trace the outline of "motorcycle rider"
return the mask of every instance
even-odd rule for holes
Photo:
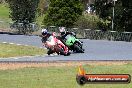
[[[65,40],[66,38],[65,37],[70,34],[71,35],[73,35],[76,39],[76,34],[73,32],[69,32],[65,30],[65,27],[59,27],[60,35],[59,39],[66,45]],[[72,48],[73,52],[79,52],[75,50],[74,51],[74,47],[73,50]],[[80,42],[82,43],[81,40]],[[70,50],[70,47],[69,48]]]
[[[49,55],[54,53],[53,52],[48,46],[46,46],[46,42],[49,37],[51,36],[55,36],[55,35],[54,31],[52,34],[47,31],[47,29],[42,29],[42,43],[44,43],[44,45],[48,50],[47,54]],[[63,47],[66,52],[66,47],[62,42],[61,44]],[[68,54],[70,55],[70,51]],[[58,43],[60,43],[59,41]]]
[[[42,34],[41,32],[42,36],[42,40],[41,38],[43,44],[44,43],[47,41],[47,40],[52,34],[47,31],[47,29],[42,29]]]
[[[42,36],[42,39],[41,40],[45,47],[48,49],[47,54],[49,55],[53,53],[53,52],[48,46],[47,48],[46,42],[47,40],[52,34],[47,31],[47,29],[42,29],[42,34],[41,32]]]
[[[65,27],[59,27],[60,36],[57,38],[60,40],[66,45],[64,41],[66,36],[69,35],[69,34],[74,36],[75,38],[76,36],[77,35],[73,32],[70,32],[65,30]]]
[[[62,43],[63,41],[63,45],[64,44],[67,46],[65,42],[66,37],[65,39],[65,37],[70,34],[70,35],[74,35],[72,36],[76,37],[76,34],[74,32],[70,32],[65,30],[65,27],[59,27],[60,35],[58,38]],[[74,49],[73,52],[75,51]],[[70,47],[69,48],[70,50]]]
[[[75,38],[76,36],[77,35],[73,32],[70,32],[65,30],[65,27],[59,27],[60,35],[61,35],[61,39],[64,40],[66,36],[70,34],[74,36]]]

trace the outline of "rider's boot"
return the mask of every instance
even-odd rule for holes
[[[53,54],[53,51],[50,49],[48,49],[47,53],[48,55]]]

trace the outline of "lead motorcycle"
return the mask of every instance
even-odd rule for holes
[[[46,53],[49,55],[52,53],[57,53],[59,55],[69,56],[70,54],[68,47],[63,44],[60,40],[55,37],[55,34],[51,35],[53,36],[50,36],[44,44],[47,49],[48,47],[49,51]]]

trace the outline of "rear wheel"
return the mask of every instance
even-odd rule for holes
[[[82,49],[82,47],[79,43],[75,43],[74,46],[74,51],[76,51],[78,53],[84,53],[84,49]]]

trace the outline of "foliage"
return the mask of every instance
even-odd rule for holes
[[[114,12],[115,10],[114,21],[114,30],[117,31],[132,31],[131,29],[132,27],[131,28],[132,22],[132,10],[131,10],[132,8],[130,3],[132,3],[132,1],[130,0],[125,1],[127,0],[118,0],[115,2],[115,6],[113,4],[113,2],[111,2],[108,0],[96,0],[95,3],[96,14],[98,14],[100,18],[102,18],[104,21],[111,20],[107,18],[109,18],[110,16],[112,22],[113,17],[113,10],[112,12],[113,7],[113,5],[115,9]],[[110,24],[108,28],[111,28]]]
[[[132,0],[121,0],[123,8],[124,8],[122,15],[121,21],[122,19],[122,23],[121,26],[123,23],[123,27],[125,31],[128,31],[132,32]]]
[[[96,14],[98,14],[100,18],[106,19],[105,18],[109,15],[109,11],[108,10],[113,6],[111,2],[109,2],[106,0],[95,0],[95,4]]]
[[[48,9],[47,13],[46,13],[43,21],[44,25],[48,26],[52,25],[57,26],[62,26],[69,27],[73,26],[74,22],[77,20],[80,15],[82,15],[83,7],[82,3],[78,0],[50,0],[49,8]]]
[[[8,4],[0,4],[0,20],[9,20],[9,11]]]
[[[115,9],[114,22],[114,30],[117,31],[125,31],[125,29],[123,29],[124,23],[123,19],[122,21],[123,13],[124,8],[120,5],[123,3],[119,0],[120,1],[116,2]],[[111,11],[112,13],[112,8]],[[112,14],[111,15],[112,17]]]
[[[111,23],[110,25],[111,21],[107,20],[100,19],[98,23],[97,22],[98,29],[103,30],[101,31],[105,31],[110,30],[109,25],[110,27]]]
[[[50,0],[39,0],[38,9],[38,15],[41,16],[46,12],[48,7],[49,1]]]
[[[77,21],[76,21],[74,26],[79,28],[82,29],[88,29],[86,28],[91,29],[97,29],[97,24],[99,21],[99,19],[96,15],[84,14],[80,17],[79,17]]]
[[[26,25],[28,25],[30,23],[34,22],[36,17],[36,12],[38,5],[39,0],[7,0],[7,2],[9,3],[10,11],[11,9],[10,15],[10,19],[11,17],[15,24],[18,23],[23,23],[23,28],[21,29],[24,34],[26,34],[27,30],[28,29]]]
[[[0,0],[0,4],[3,3],[5,3],[5,0]]]
[[[84,6],[84,10],[87,10],[88,9],[88,5],[93,5],[93,4],[95,0],[81,0]]]
[[[96,14],[99,15],[100,21],[98,23],[98,28],[104,31],[109,30],[111,28],[110,24],[112,19],[110,18],[112,18],[111,15],[112,15],[111,12],[111,8],[113,7],[112,3],[107,1],[108,0],[95,0],[95,4]]]

